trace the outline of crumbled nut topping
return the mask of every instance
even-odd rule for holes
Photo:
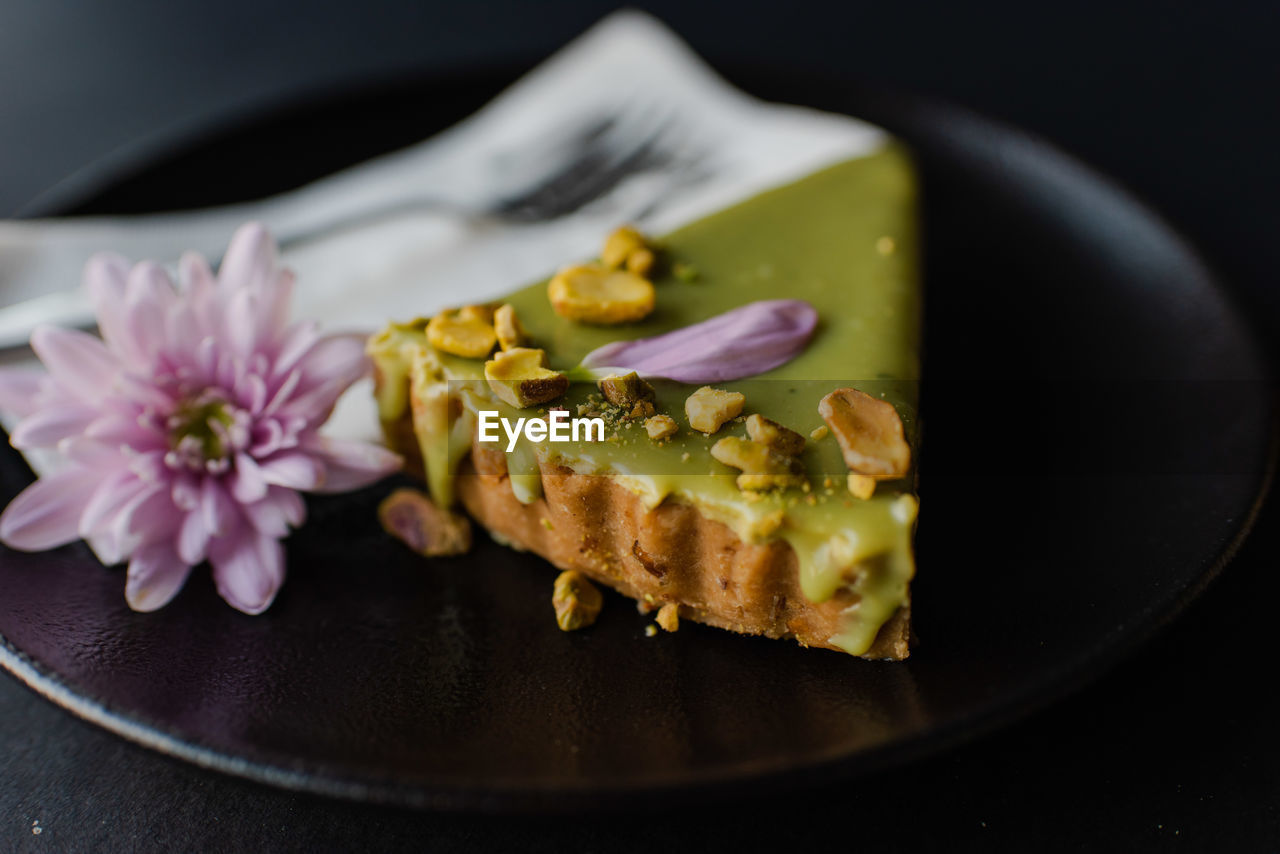
[[[678,430],[678,426],[675,420],[664,413],[647,418],[644,422],[644,426],[649,438],[655,441],[660,441],[668,439],[676,434]]]
[[[496,309],[493,314],[493,323],[499,347],[505,351],[528,344],[528,337],[515,312],[514,307],[509,304],[503,304]]]
[[[910,448],[905,439],[902,422],[893,405],[852,388],[842,388],[834,391],[824,397],[819,404],[819,412],[836,437],[847,465],[852,472],[886,479],[901,477],[907,474],[910,467]]]
[[[629,409],[639,402],[652,401],[655,396],[655,391],[651,385],[640,377],[635,371],[622,375],[614,375],[606,377],[599,381],[598,385],[605,399],[615,405]]]
[[[810,432],[810,438],[815,441],[820,441],[828,436],[831,429],[824,424],[816,428]]]
[[[446,310],[431,318],[426,327],[427,340],[432,346],[441,351],[466,358],[482,358],[488,355],[497,342],[497,336],[490,321],[491,316],[485,306],[468,306],[455,311]]]
[[[601,593],[583,574],[575,570],[567,570],[559,574],[554,583],[552,602],[555,612],[558,626],[563,631],[572,631],[592,625],[596,620],[602,608],[603,600]]]
[[[638,252],[648,252],[651,260],[653,253],[649,250],[647,240],[634,226],[624,225],[617,228],[606,237],[601,254],[601,260],[605,266],[615,269],[626,266],[631,269],[632,257]],[[632,270],[643,276],[648,270]]]
[[[555,400],[568,391],[569,381],[565,374],[549,369],[545,350],[529,348],[514,348],[495,354],[494,358],[485,363],[484,371],[487,382],[494,393],[506,403],[521,409]]]
[[[548,286],[548,296],[556,313],[568,319],[589,324],[612,325],[637,321],[647,316],[654,308],[655,294],[652,282],[628,270],[611,269],[597,264],[580,264],[563,269],[553,277]]]
[[[699,272],[696,267],[685,262],[676,262],[672,267],[672,272],[674,276],[684,282],[689,283],[697,281],[699,277]]]
[[[676,632],[679,628],[679,618],[678,605],[675,603],[665,603],[658,611],[655,621],[660,628],[667,632]]]
[[[758,414],[752,414],[746,420],[747,433],[752,440],[766,446],[779,453],[789,456],[799,455],[805,447],[805,440],[802,435]]]
[[[686,416],[692,428],[707,435],[714,434],[727,422],[740,414],[745,403],[745,396],[738,392],[730,392],[705,386],[700,388],[688,397],[685,403]]]
[[[466,517],[440,508],[423,492],[409,488],[398,488],[383,500],[378,507],[378,518],[384,530],[422,556],[443,556],[465,554],[471,547],[471,525]]]
[[[627,258],[625,264],[627,270],[640,276],[648,276],[656,264],[656,255],[650,248],[641,248],[632,252]]]
[[[758,442],[731,436],[720,439],[711,449],[712,456],[719,461],[743,472],[736,481],[739,488],[745,491],[762,491],[793,486],[808,486],[800,463],[793,457],[781,454]]]
[[[870,476],[850,472],[847,476],[847,488],[850,493],[857,498],[864,500],[871,498],[874,493],[876,486],[876,479]]]
[[[494,310],[490,305],[472,304],[461,307],[457,313],[459,318],[466,320],[472,320],[481,322],[492,325],[494,318]]]

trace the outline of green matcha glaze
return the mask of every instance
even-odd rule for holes
[[[570,370],[591,350],[616,340],[650,336],[691,324],[751,301],[784,297],[808,300],[819,312],[819,328],[805,352],[790,362],[758,377],[715,385],[746,395],[744,416],[756,411],[805,435],[823,424],[816,405],[830,390],[849,385],[894,403],[910,440],[914,438],[919,342],[919,300],[914,175],[906,153],[893,145],[874,155],[841,163],[686,226],[662,239],[663,274],[656,276],[657,309],[641,323],[611,327],[590,327],[560,318],[550,309],[544,281],[508,297],[536,346],[546,349],[553,369]],[[669,443],[653,443],[637,421],[610,428],[603,443],[544,443],[536,449],[522,445],[507,458],[517,496],[526,503],[540,496],[536,460],[552,460],[581,473],[606,473],[618,478],[653,508],[665,500],[689,503],[752,543],[780,536],[791,544],[798,557],[802,590],[814,602],[826,601],[844,586],[858,595],[833,643],[853,654],[864,654],[887,619],[906,601],[914,567],[910,543],[917,509],[907,481],[882,482],[871,500],[856,500],[845,489],[846,468],[834,436],[810,442],[801,456],[811,487],[752,497],[736,489],[734,471],[711,458],[709,448],[724,435],[746,435],[741,420],[728,423],[713,437],[689,429],[682,406],[695,387],[655,380],[657,410],[674,417],[682,429]],[[392,326],[371,341],[370,351],[385,377],[378,397],[382,419],[390,422],[405,412],[409,375],[428,385],[446,379],[466,410],[495,409],[508,418],[545,414],[545,409],[513,410],[486,393],[482,362],[440,353],[426,344],[421,322]],[[433,495],[445,504],[452,501],[451,473],[466,447],[461,432],[434,416],[435,430],[419,430]],[[561,402],[571,413],[596,389],[578,382]],[[697,281],[686,282],[666,272],[676,261],[698,270]]]

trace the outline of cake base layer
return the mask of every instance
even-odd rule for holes
[[[678,604],[680,617],[741,633],[793,639],[806,646],[836,649],[828,640],[841,631],[844,611],[856,603],[856,595],[843,589],[827,602],[811,603],[800,590],[797,557],[789,544],[779,540],[758,544],[745,543],[728,526],[705,517],[694,507],[669,500],[650,510],[637,495],[607,476],[576,473],[567,468],[542,464],[543,497],[526,505],[517,500],[507,477],[504,453],[476,444],[457,475],[457,496],[470,515],[482,526],[514,546],[534,552],[561,569],[575,569],[655,610],[668,602]],[[900,660],[908,656],[909,606],[903,606],[881,629],[864,658]]]

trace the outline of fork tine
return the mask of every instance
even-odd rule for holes
[[[576,158],[569,158],[564,168],[551,175],[539,185],[522,194],[504,200],[493,211],[500,216],[526,222],[550,219],[573,212],[609,192],[629,175],[666,165],[672,160],[673,153],[662,149],[659,142],[671,136],[677,116],[650,103],[626,109],[616,115],[604,132],[592,138]]]

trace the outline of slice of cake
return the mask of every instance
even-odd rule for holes
[[[562,570],[575,570],[663,613],[665,624],[680,618],[872,658],[902,659],[908,654],[912,537],[916,515],[911,452],[916,430],[920,298],[916,261],[915,179],[908,156],[890,146],[747,200],[650,242],[628,228],[610,235],[600,259],[568,267],[551,280],[514,292],[500,304],[471,306],[387,328],[370,340],[381,417],[388,440],[426,480],[431,496],[441,508],[459,504],[500,542],[538,553]],[[511,430],[523,420],[581,420],[584,430],[553,442],[545,430]],[[805,333],[783,348],[772,327]],[[637,376],[629,368],[636,352],[643,352]]]

